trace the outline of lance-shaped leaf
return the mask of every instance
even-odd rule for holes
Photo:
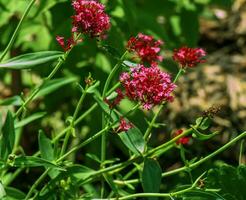
[[[192,135],[193,137],[198,139],[199,140],[207,140],[215,136],[216,135],[217,135],[220,133],[217,131],[214,132],[209,134],[204,134],[199,131],[196,127],[191,125],[191,127],[193,130],[193,135]]]
[[[0,101],[0,105],[5,106],[13,105],[16,106],[20,106],[22,104],[22,100],[20,96],[14,96],[1,100]]]
[[[125,144],[127,148],[135,154],[137,155],[141,155],[144,152],[145,142],[143,138],[143,134],[141,132],[138,128],[134,126],[134,127],[130,129],[126,132],[123,132],[118,134],[123,143]]]
[[[40,166],[46,167],[58,169],[62,171],[64,171],[65,170],[54,163],[45,159],[37,157],[29,156],[19,156],[15,158],[14,157],[10,164],[15,167],[42,167]]]
[[[50,61],[56,60],[61,56],[63,55],[63,52],[57,51],[40,51],[42,52],[30,53],[21,55],[8,60],[4,63],[2,63],[0,64],[0,68],[13,69],[21,70],[24,69],[30,69],[38,65],[46,63]]]
[[[15,134],[14,123],[14,119],[10,111],[8,111],[6,119],[2,129],[2,135],[0,147],[0,152],[1,157],[3,160],[7,160],[9,153],[10,155],[12,151],[14,146],[15,140]]]
[[[158,162],[158,161],[155,160],[150,158],[146,158],[144,162],[144,166],[142,174],[142,183],[143,189],[145,193],[158,193],[160,188],[161,180],[161,175],[162,171]],[[147,199],[152,200],[156,200],[159,198],[155,197],[150,197]]]
[[[75,77],[72,77],[68,78],[60,78],[51,80],[44,84],[44,85],[38,93],[35,98],[42,96],[45,96],[51,93],[68,84],[75,82],[78,79]]]
[[[16,122],[15,127],[15,129],[22,127],[32,122],[33,121],[34,121],[41,118],[45,116],[46,113],[44,112],[38,112],[40,113],[36,113],[18,122]]]

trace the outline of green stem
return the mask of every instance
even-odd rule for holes
[[[7,46],[1,55],[0,59],[0,63],[3,60],[7,53],[11,48],[13,45],[19,31],[24,21],[24,20],[27,16],[29,12],[34,4],[36,0],[31,0],[23,14],[20,21],[19,22],[10,40]]]
[[[119,69],[127,54],[127,51],[124,52],[124,53],[116,64],[113,68],[108,77],[105,83],[103,90],[102,96],[103,98],[105,97],[109,87],[110,83],[112,80],[115,74]]]
[[[43,180],[47,175],[50,169],[51,168],[49,168],[44,171],[44,172],[36,181],[32,186],[28,193],[27,194],[24,200],[28,200],[36,188]]]
[[[147,143],[152,129],[158,116],[166,103],[165,103],[161,105],[158,110],[155,114],[150,123],[144,135],[144,139],[146,142]],[[179,77],[184,73],[184,69],[180,68],[174,79],[173,83],[176,83]],[[145,148],[146,150],[146,147]]]
[[[121,66],[121,65],[124,60],[126,55],[127,55],[127,50],[121,57],[117,63],[113,68],[108,77],[106,81],[103,89],[102,98],[104,99],[108,90],[110,83],[112,80],[115,74]],[[106,142],[107,138],[106,134],[103,134],[101,138],[101,162],[103,163],[105,161],[106,155]],[[102,183],[101,192],[101,198],[103,198],[104,194],[104,180],[102,180],[101,185]],[[103,112],[102,117],[102,128],[104,128],[105,124],[105,115]],[[105,166],[100,166],[103,167]]]
[[[156,120],[158,116],[163,108],[165,104],[162,104],[158,109],[158,110],[154,115],[154,116],[151,121],[144,135],[144,139],[146,142],[149,138],[149,136]]]
[[[147,154],[147,156],[154,154],[156,152],[160,151],[166,147],[173,144],[174,143],[179,139],[192,133],[193,131],[193,129],[191,128],[189,129],[188,129],[182,133],[177,136],[173,138],[167,142],[157,147],[150,150],[149,151]]]
[[[243,156],[244,148],[244,144],[245,140],[242,140],[240,144],[240,148],[239,157],[239,165],[243,164]]]
[[[14,116],[16,118],[20,115],[22,111],[34,98],[42,88],[47,82],[48,81],[52,78],[59,69],[63,63],[64,63],[66,58],[70,51],[67,51],[63,56],[63,58],[59,58],[59,60],[55,67],[54,68],[51,72],[44,80],[41,84],[32,91],[30,95],[25,101],[22,105],[17,111]]]
[[[71,123],[70,124],[69,128],[65,136],[65,137],[62,147],[60,154],[60,158],[63,155],[67,147],[68,142],[71,134],[71,131],[74,127],[75,121],[77,117],[79,111],[82,105],[84,100],[87,93],[87,87],[88,89],[87,85],[86,88],[83,92],[81,96],[74,112]]]
[[[189,165],[189,167],[185,166],[182,167],[171,171],[162,173],[162,177],[165,177],[173,175],[187,170],[188,169],[193,169],[197,167],[208,160],[214,157],[220,153],[224,151],[234,144],[238,141],[245,137],[246,137],[246,131],[245,131],[223,146],[207,156],[194,163]],[[134,184],[140,182],[140,180],[138,179],[131,179],[133,180],[121,181],[118,180],[114,181],[114,182],[118,184]]]
[[[91,137],[89,138],[79,145],[73,148],[65,154],[58,159],[57,162],[60,162],[61,161],[69,155],[74,152],[78,150],[89,143],[93,141],[103,134],[119,122],[117,121],[115,121],[115,122],[107,126],[103,129],[98,132]],[[139,106],[139,104],[136,104],[132,109],[122,116],[126,117],[127,116],[136,110]]]
[[[168,197],[172,196],[171,197],[180,195],[190,191],[191,190],[195,188],[198,182],[202,177],[205,173],[202,174],[202,175],[197,178],[195,182],[191,185],[191,187],[175,192],[171,193],[140,193],[129,195],[123,197],[115,198],[111,198],[111,200],[122,200],[133,199],[139,197]]]

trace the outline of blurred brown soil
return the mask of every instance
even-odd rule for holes
[[[217,19],[213,20],[201,19],[200,24],[201,39],[200,46],[205,48],[208,52],[207,63],[194,69],[188,69],[186,74],[178,81],[179,88],[177,88],[175,101],[170,105],[169,120],[174,123],[172,125],[173,129],[179,128],[176,122],[183,124],[193,121],[197,117],[205,110],[212,106],[221,106],[221,112],[214,117],[215,128],[224,133],[222,138],[226,141],[235,134],[239,134],[246,129],[246,0],[236,0],[230,10],[225,10],[217,8],[211,8]]]

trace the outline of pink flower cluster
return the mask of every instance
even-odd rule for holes
[[[120,81],[126,91],[126,95],[129,99],[138,101],[142,104],[145,109],[149,110],[152,106],[160,104],[164,101],[172,101],[174,96],[170,96],[176,85],[172,83],[170,75],[161,71],[157,66],[145,67],[139,64],[137,67],[131,68],[131,73],[123,72],[120,76]]]
[[[110,27],[110,21],[109,16],[105,13],[104,9],[105,9],[104,5],[94,0],[73,0],[72,4],[75,11],[75,15],[72,16],[72,35],[69,39],[65,40],[64,37],[58,36],[56,38],[57,41],[64,51],[66,51],[70,50],[73,46],[82,41],[81,39],[75,41],[74,36],[74,35],[78,35],[78,33],[88,34],[91,37],[95,37],[99,36],[99,37],[103,38],[105,33]]]
[[[142,62],[146,62],[152,65],[156,65],[157,61],[162,61],[163,57],[159,55],[160,50],[160,46],[164,43],[160,40],[155,40],[152,36],[141,34],[143,33],[140,33],[136,36],[138,37],[131,37],[128,42],[127,45],[127,49],[131,52],[135,53],[141,60]]]
[[[91,37],[102,36],[110,27],[110,21],[109,16],[105,13],[105,9],[104,5],[93,0],[74,0],[72,4],[75,11],[75,15],[73,16],[72,17],[73,21],[73,25],[72,32],[81,32],[85,34],[89,34]]]
[[[202,48],[198,48],[180,47],[182,48],[176,49],[174,51],[173,58],[176,62],[180,63],[183,68],[188,67],[194,67],[198,64],[200,63],[204,63],[206,61],[204,58],[205,55],[206,57],[206,53]]]

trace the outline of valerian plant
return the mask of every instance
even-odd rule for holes
[[[175,130],[169,133],[171,139],[158,146],[151,146],[149,142],[154,128],[158,126],[157,119],[168,103],[172,103],[175,97],[174,92],[179,85],[178,78],[185,75],[190,70],[195,70],[198,64],[206,62],[206,51],[201,48],[182,47],[173,51],[173,59],[180,66],[177,74],[170,74],[162,70],[158,64],[164,59],[160,52],[164,43],[160,40],[156,40],[153,36],[140,33],[130,38],[126,45],[125,51],[112,69],[105,82],[93,79],[93,73],[86,77],[84,83],[78,83],[81,94],[74,111],[67,119],[67,127],[59,133],[52,134],[39,130],[37,145],[40,149],[35,154],[26,156],[24,148],[20,144],[23,128],[34,121],[45,117],[46,113],[28,113],[29,104],[39,96],[54,92],[58,88],[73,81],[65,79],[53,79],[56,75],[68,58],[73,52],[73,48],[88,39],[95,39],[100,44],[100,40],[107,40],[107,31],[111,28],[110,17],[106,12],[104,5],[94,0],[72,0],[72,6],[75,14],[71,17],[71,36],[66,40],[63,35],[55,37],[64,52],[51,51],[26,54],[17,56],[8,60],[3,60],[11,48],[23,22],[34,4],[35,0],[31,0],[28,6],[0,59],[0,70],[18,69],[19,70],[28,69],[47,62],[56,60],[56,64],[48,75],[36,86],[26,94],[4,100],[6,105],[13,103],[19,106],[15,112],[10,110],[1,118],[0,155],[0,199],[7,199],[103,199],[156,199],[160,197],[170,199],[190,199],[197,197],[208,199],[226,199],[218,193],[223,188],[223,184],[216,185],[209,178],[208,182],[209,187],[202,187],[201,182],[207,177],[207,170],[193,179],[191,174],[193,169],[198,167],[220,153],[224,151],[246,136],[245,131],[213,152],[201,158],[186,159],[186,149],[191,141],[207,140],[220,133],[216,132],[210,133],[209,130],[211,119],[217,109],[211,109],[197,119],[186,129]],[[102,128],[90,137],[81,139],[78,135],[78,125],[98,107],[101,111],[102,117]],[[70,158],[74,153],[84,154],[86,153],[78,151],[101,137],[101,159],[88,151],[88,155],[95,163],[99,163],[99,167],[86,166],[82,163]],[[189,185],[182,185],[165,192],[160,188],[163,177],[174,176],[182,172],[188,173],[192,179]],[[168,151],[173,148],[178,148],[180,152],[180,159],[185,165],[170,170],[164,169],[160,166],[158,160]],[[119,139],[122,145],[129,150],[127,160],[120,158],[109,158],[107,152],[110,145],[109,135]],[[144,133],[129,118],[139,110],[149,112],[154,111],[152,119],[148,124]],[[28,191],[20,191],[14,182],[22,173],[32,177]],[[133,102],[133,106],[125,113],[120,112],[119,105],[124,98]],[[89,95],[95,101],[87,111],[80,112]],[[43,169],[42,174],[38,177],[29,169],[38,167]],[[118,79],[117,83],[111,86],[114,78]],[[238,173],[245,173],[245,168],[241,168]],[[75,139],[80,140],[75,144],[71,142]],[[214,173],[208,172],[208,178]],[[102,85],[102,92],[97,86]]]

